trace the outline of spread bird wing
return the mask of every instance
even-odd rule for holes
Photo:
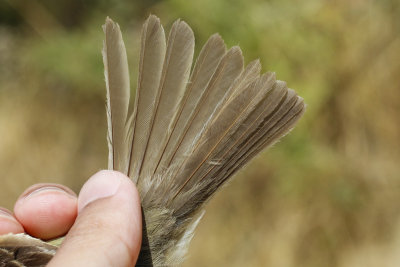
[[[142,248],[136,266],[177,266],[183,261],[195,228],[203,214],[202,208],[218,189],[242,167],[265,148],[273,144],[292,129],[305,111],[304,101],[282,81],[276,80],[275,73],[268,72],[260,75],[261,65],[257,59],[245,66],[241,49],[236,46],[227,50],[222,38],[217,34],[211,36],[201,50],[191,72],[195,41],[192,30],[185,22],[178,20],[172,26],[167,40],[159,19],[152,14],[143,25],[138,80],[134,105],[130,111],[130,84],[127,55],[119,26],[108,17],[103,27],[105,35],[103,54],[107,95],[106,105],[108,128],[109,168],[124,173],[136,182],[140,194],[144,220]],[[25,235],[0,235],[0,266],[12,262],[15,266],[43,266],[54,255],[56,247]],[[44,263],[33,265],[28,261]],[[15,260],[16,249],[20,258]]]
[[[166,266],[179,264],[183,259],[195,227],[202,215],[202,208],[209,198],[243,166],[263,149],[269,146],[291,130],[304,111],[305,107],[303,100],[282,81],[276,80],[275,73],[260,74],[261,64],[257,59],[245,66],[241,49],[236,46],[227,50],[223,40],[218,34],[212,35],[203,47],[190,74],[194,48],[194,39],[193,32],[187,24],[179,20],[172,25],[167,41],[162,27],[158,18],[152,14],[143,25],[139,69],[139,77],[134,110],[129,116],[132,120],[128,124],[132,126],[129,132],[131,141],[128,174],[137,184],[141,197],[145,220],[144,241],[137,266]]]

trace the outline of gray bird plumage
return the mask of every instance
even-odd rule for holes
[[[109,168],[124,173],[136,182],[141,198],[144,218],[143,243],[137,266],[176,266],[182,263],[194,231],[203,214],[203,207],[213,194],[243,166],[262,150],[271,145],[292,129],[305,110],[304,101],[283,82],[275,79],[275,73],[260,74],[261,66],[257,59],[245,67],[241,49],[236,46],[227,50],[219,34],[212,35],[202,49],[191,72],[194,49],[194,34],[187,24],[179,20],[174,23],[167,39],[158,17],[151,15],[143,25],[138,80],[134,105],[130,109],[130,83],[126,51],[119,26],[108,17],[103,27],[105,34],[103,56],[107,93],[107,105]],[[26,243],[16,243],[48,260],[54,253],[56,247],[49,248],[41,241],[26,236]],[[0,267],[13,265],[1,265],[16,246],[8,246],[10,250],[3,248],[8,241],[15,239],[16,235],[9,235],[0,240]],[[25,263],[16,266],[35,266]]]

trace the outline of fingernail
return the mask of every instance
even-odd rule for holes
[[[73,191],[68,188],[61,185],[55,184],[38,184],[34,186],[25,191],[20,198],[25,200],[30,198],[44,193],[55,192],[67,194],[67,195],[72,197],[76,197],[76,195]]]
[[[110,197],[116,194],[121,183],[121,178],[119,173],[112,171],[100,171],[91,177],[84,185],[79,195],[78,204],[78,213],[89,204],[97,200]]]

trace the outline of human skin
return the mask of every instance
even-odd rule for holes
[[[141,242],[142,224],[140,202],[138,192],[133,182],[123,174],[113,171],[100,171],[91,177],[83,186],[78,196],[71,190],[63,185],[53,184],[37,184],[30,187],[19,197],[14,206],[14,213],[0,207],[0,234],[15,233],[26,233],[34,237],[46,240],[56,238],[66,234],[64,242],[48,265],[61,267],[66,266],[106,266],[125,267],[134,265],[139,254]]]

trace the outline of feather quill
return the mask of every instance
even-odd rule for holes
[[[168,40],[167,50],[155,104],[154,107],[155,111],[154,118],[151,123],[150,129],[150,133],[144,159],[143,165],[138,176],[153,176],[159,160],[171,134],[173,126],[179,112],[190,72],[194,50],[194,36],[192,31],[186,23],[178,20],[173,25]]]
[[[242,83],[242,87],[238,87],[234,93],[221,109],[219,113],[215,115],[208,128],[198,142],[198,146],[193,148],[190,159],[186,165],[186,170],[180,175],[185,181],[180,190],[191,180],[198,180],[196,177],[201,175],[213,166],[218,165],[221,160],[216,156],[220,151],[225,151],[229,148],[229,144],[235,140],[230,137],[236,132],[238,127],[243,124],[250,122],[246,119],[252,111],[256,108],[259,103],[270,91],[274,82],[273,75],[265,75],[255,80],[251,84]]]
[[[154,115],[154,107],[162,74],[166,48],[165,33],[159,19],[152,14],[147,20],[143,26],[142,33],[138,81],[134,110],[133,114],[134,118],[132,131],[133,137],[128,175],[135,181],[137,181],[144,157],[150,133],[151,125]]]
[[[221,60],[212,77],[207,86],[202,94],[200,99],[193,111],[187,124],[187,128],[183,135],[169,164],[171,166],[173,166],[179,170],[185,162],[190,151],[198,134],[205,129],[205,126],[211,115],[218,107],[221,102],[221,100],[225,95],[230,93],[229,89],[243,69],[243,58],[242,53],[239,47],[233,47],[227,52]]]
[[[157,167],[157,171],[156,175],[160,175],[160,173],[165,171],[167,167],[170,163],[173,156],[176,152],[176,149],[181,141],[190,124],[190,119],[194,113],[201,97],[205,91],[204,89],[208,84],[226,50],[224,42],[218,34],[214,34],[209,39],[204,46],[201,51],[195,65],[189,82],[186,89],[185,96],[172,132],[169,138],[162,157]]]
[[[109,162],[109,169],[117,170],[126,173],[129,162],[128,160],[129,150],[128,128],[126,122],[128,114],[129,101],[130,97],[130,86],[128,65],[125,46],[122,37],[120,29],[118,24],[114,23],[111,19],[107,18],[103,29],[106,37],[103,46],[103,52],[104,70],[107,93],[107,103],[106,108],[107,112],[108,130]]]
[[[190,241],[196,227],[204,213],[203,206],[217,190],[251,159],[291,130],[305,111],[303,99],[281,81],[277,81],[274,73],[270,72],[260,75],[261,66],[258,60],[252,61],[244,68],[242,52],[237,46],[228,50],[220,36],[216,34],[210,37],[202,49],[190,75],[194,48],[194,34],[186,23],[179,20],[174,23],[166,41],[164,30],[158,18],[152,14],[143,25],[138,79],[134,109],[129,111],[129,74],[126,52],[119,26],[108,18],[103,28],[105,33],[103,56],[107,94],[107,105],[109,168],[123,172],[136,182],[140,195],[144,218],[143,240],[137,266],[176,266],[183,262]],[[7,264],[14,266],[45,266],[29,264],[29,260],[41,259],[44,264],[54,255],[56,248],[41,241],[24,235],[0,236],[0,266]],[[13,258],[16,248],[24,252],[18,262]]]

